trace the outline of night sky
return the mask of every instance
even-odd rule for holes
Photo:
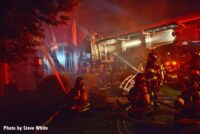
[[[121,34],[129,32],[134,31],[141,28],[146,25],[172,18],[175,18],[180,16],[184,16],[196,14],[200,14],[200,0],[82,0],[81,4],[80,4],[79,8],[76,8],[76,13],[78,32],[78,38],[80,43],[86,35],[94,31],[98,31],[103,34],[107,36],[113,36],[111,35]],[[66,26],[61,26],[57,28],[54,28],[55,33],[58,41],[69,41],[71,32],[70,27],[70,23]],[[47,37],[49,42],[52,38]]]

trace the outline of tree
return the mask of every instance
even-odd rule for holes
[[[42,26],[44,24],[48,24],[56,26],[61,24],[65,24],[70,17],[65,14],[72,11],[73,7],[78,4],[79,0],[1,0],[0,5],[0,62],[9,63],[13,63],[18,62],[25,59],[27,53],[33,52],[37,45],[39,45],[41,42],[36,39],[40,38],[44,38],[44,33],[43,35],[44,30]]]

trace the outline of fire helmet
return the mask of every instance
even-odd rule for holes
[[[155,52],[151,52],[152,53],[149,53],[148,58],[149,59],[147,60],[156,61],[158,57],[156,53]]]

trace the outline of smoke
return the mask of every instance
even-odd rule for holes
[[[134,66],[122,57],[116,53],[117,54],[113,54],[119,59],[121,60],[119,61],[121,61],[132,69],[137,72],[139,72],[139,70]]]
[[[82,1],[79,8],[77,8],[78,12],[77,16],[78,38],[78,43],[80,44],[85,36],[88,34],[88,31],[98,31],[103,34],[108,36],[109,35],[123,34],[124,33],[131,32],[139,30],[146,25],[154,23],[165,20],[170,18],[174,18],[179,16],[183,16],[195,13],[200,13],[200,7],[199,9],[200,0],[124,0],[126,1],[118,0],[98,0],[100,1],[92,0],[86,0]],[[66,38],[70,38],[69,32],[70,22],[69,25],[55,29],[56,37],[58,37],[58,41],[60,40],[64,41],[69,39]]]

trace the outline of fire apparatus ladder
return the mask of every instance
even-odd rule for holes
[[[136,76],[136,74],[134,75],[130,75],[124,79],[125,80],[121,83],[119,88],[122,89],[123,93],[123,95],[127,95],[129,91],[133,86],[134,88],[135,80],[134,80]]]

